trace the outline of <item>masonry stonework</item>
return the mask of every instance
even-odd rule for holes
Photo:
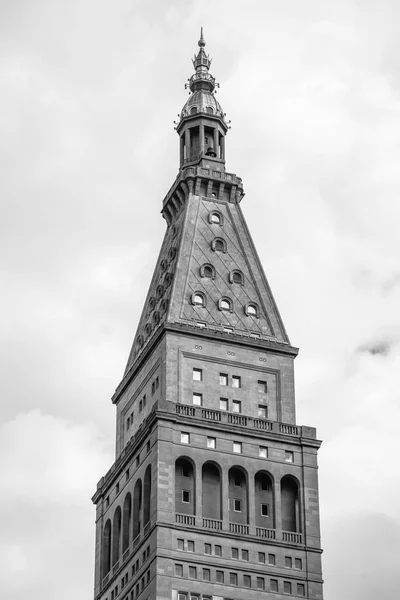
[[[164,199],[162,213],[168,225],[122,381],[111,399],[116,407],[116,460],[99,482],[93,500],[96,506],[95,600],[258,600],[262,598],[304,598],[322,600],[322,587],[317,454],[320,444],[314,428],[296,424],[293,364],[298,351],[289,340],[239,205],[244,195],[241,178],[225,170],[225,137],[228,127],[222,108],[214,97],[215,80],[209,72],[210,62],[202,34],[194,61],[195,74],[189,79],[190,95],[176,127],[180,140],[180,167],[177,178]]]

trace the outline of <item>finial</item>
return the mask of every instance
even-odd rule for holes
[[[199,39],[198,43],[199,47],[205,47],[206,43],[203,36],[203,27],[201,27],[200,41]]]

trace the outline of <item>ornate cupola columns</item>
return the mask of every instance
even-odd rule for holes
[[[201,163],[204,157],[211,159],[220,163],[219,170],[225,170],[225,144],[224,139],[228,129],[228,125],[225,120],[225,113],[215,97],[214,91],[217,86],[214,77],[208,72],[212,61],[205,51],[205,41],[203,35],[203,28],[198,44],[200,48],[198,53],[192,61],[196,72],[191,76],[186,85],[190,90],[190,96],[182,109],[176,129],[180,137],[180,170],[189,165],[195,165]]]

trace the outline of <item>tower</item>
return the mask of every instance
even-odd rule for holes
[[[162,212],[167,228],[123,377],[112,399],[117,411],[115,462],[98,484],[93,500],[96,506],[95,600],[257,600],[261,598],[302,598],[322,600],[321,558],[317,466],[317,452],[320,445],[314,428],[296,425],[293,364],[299,350],[291,345],[239,206],[244,195],[241,178],[225,170],[225,139],[228,129],[225,115],[214,94],[216,83],[209,71],[211,62],[201,33],[198,52],[193,61],[195,72],[187,82],[191,92],[176,125],[180,146],[180,165],[178,175],[163,201]]]

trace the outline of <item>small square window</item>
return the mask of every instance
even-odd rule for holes
[[[299,584],[298,582],[297,587],[297,595],[300,596],[305,596],[305,585],[303,584]]]
[[[292,568],[292,558],[288,556],[285,556],[285,567]]]
[[[197,567],[191,566],[189,566],[189,578],[193,579],[197,579]]]
[[[270,579],[270,590],[273,591],[278,591],[278,580],[274,579]]]
[[[207,437],[207,448],[211,449],[215,449],[216,447],[216,438],[212,437]]]
[[[198,406],[202,406],[202,394],[197,393],[193,393],[192,402],[193,400],[193,405]]]
[[[204,550],[205,554],[211,555],[212,551],[212,547],[211,544],[205,543],[204,546]]]
[[[202,577],[204,581],[210,581],[211,577],[210,570],[211,569],[203,568],[202,573]]]
[[[241,500],[239,499],[234,499],[234,511],[237,512],[241,512]]]
[[[203,377],[203,373],[202,369],[194,368],[193,369],[193,381],[202,381]]]
[[[228,399],[222,398],[220,398],[220,410],[227,411],[228,409]]]
[[[243,575],[243,583],[244,587],[251,588],[251,576],[247,575]]]
[[[183,565],[181,564],[175,564],[175,576],[179,577],[183,577]]]
[[[259,380],[258,383],[258,392],[261,393],[267,393],[267,383],[268,382]]]
[[[258,562],[262,564],[265,564],[265,553],[261,552],[258,552]]]
[[[267,406],[259,405],[258,408],[258,417],[260,418],[267,419],[268,415],[268,410]]]
[[[241,413],[241,401],[233,400],[232,403],[232,412],[237,413]]]
[[[182,502],[185,503],[190,503],[190,491],[186,490],[182,490]]]
[[[263,578],[259,577],[257,577],[256,585],[258,590],[265,590],[265,580]]]
[[[241,378],[242,377],[233,375],[232,378],[232,387],[235,388],[241,388]]]
[[[291,594],[292,590],[292,587],[291,582],[285,581],[284,582],[284,593],[289,594]]]
[[[228,386],[228,375],[226,374],[220,373],[219,378],[220,385]]]
[[[262,503],[261,506],[261,515],[267,517],[269,516],[269,513],[268,504]]]
[[[285,451],[285,461],[291,463],[295,462],[294,461],[294,453],[291,451]]]
[[[275,554],[268,554],[268,564],[271,565],[275,565],[276,563],[276,558]]]
[[[230,576],[230,585],[238,586],[238,577],[237,573],[232,573],[231,571]]]
[[[218,545],[215,545],[214,548],[214,554],[217,556],[222,556],[222,546]]]
[[[241,454],[242,452],[242,443],[240,442],[233,442],[233,452]]]
[[[238,559],[239,557],[239,552],[238,548],[231,548],[231,553],[232,559]]]
[[[218,570],[216,572],[216,582],[220,583],[224,583],[224,573],[225,572]]]
[[[181,432],[181,443],[185,444],[189,444],[190,442],[190,434],[186,432]]]
[[[241,556],[242,560],[247,561],[249,560],[249,554],[248,550],[244,550],[244,548],[241,552]]]
[[[268,448],[263,446],[260,446],[259,449],[259,457],[264,458],[268,458]]]
[[[295,558],[295,568],[299,570],[302,570],[302,559],[298,558]]]
[[[188,540],[187,543],[187,548],[188,552],[195,552],[195,542],[191,540]]]

